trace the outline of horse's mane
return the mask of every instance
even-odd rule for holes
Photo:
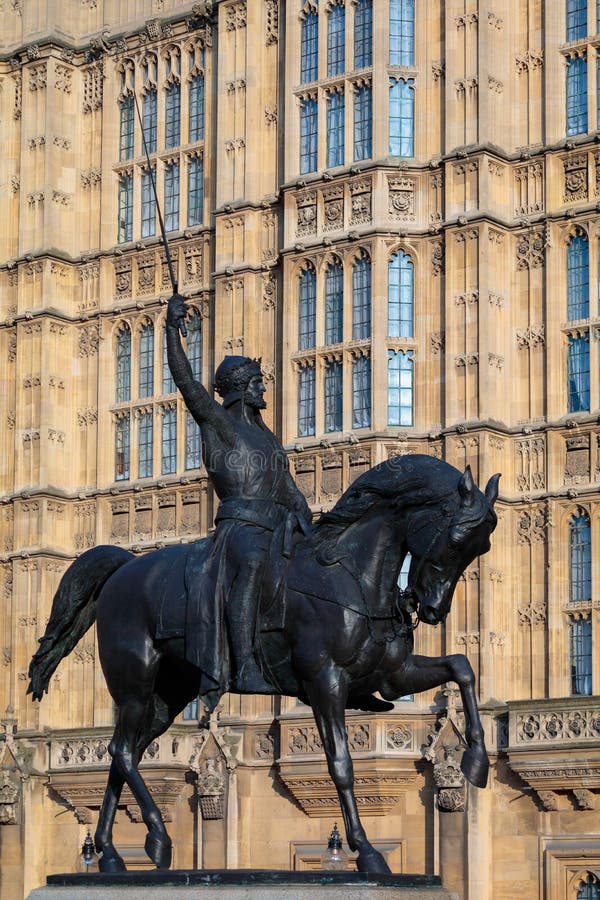
[[[358,521],[382,500],[395,501],[398,509],[422,508],[424,514],[431,520],[433,506],[439,505],[441,515],[451,515],[459,506],[458,486],[462,473],[446,462],[430,456],[416,454],[393,457],[380,463],[363,474],[347,489],[332,509],[321,517],[315,526],[315,537],[321,545],[327,545],[330,552],[347,528]],[[476,524],[489,509],[488,504],[475,503],[471,515],[466,516],[463,525]],[[485,501],[484,495],[478,491],[481,500]]]

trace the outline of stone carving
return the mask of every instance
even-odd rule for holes
[[[86,357],[97,355],[100,339],[100,327],[98,323],[94,323],[80,329],[78,341],[78,349],[80,357]]]
[[[279,35],[279,11],[278,0],[266,0],[265,8],[266,26],[265,34],[266,44],[269,45],[277,43]]]
[[[528,216],[544,211],[544,163],[540,160],[515,167],[514,171],[515,185],[515,216]]]
[[[91,170],[83,171],[80,174],[81,184],[84,189],[98,187],[101,183],[102,178],[100,169],[89,169]]]
[[[586,153],[568,156],[563,162],[564,168],[564,192],[563,199],[565,203],[578,200],[585,200],[588,196],[587,184],[588,180],[588,157]]]
[[[558,796],[555,792],[548,790],[538,790],[537,793],[542,806],[545,811],[554,811],[558,810]]]
[[[28,70],[29,78],[29,90],[33,92],[45,89],[47,85],[47,62],[42,64],[33,66]]]
[[[415,208],[414,204],[415,190],[415,180],[407,177],[388,176],[389,213],[391,218],[399,220],[414,220],[415,216]]]
[[[155,286],[155,256],[153,251],[146,253],[140,253],[137,258],[138,270],[138,294],[143,295],[153,294]]]
[[[350,182],[351,224],[355,225],[370,222],[372,217],[372,183],[370,179],[362,179]]]
[[[201,243],[195,243],[184,247],[184,279],[186,283],[189,282],[201,283],[203,279],[203,248]]]
[[[544,490],[546,482],[545,468],[546,464],[546,453],[545,438],[541,437],[526,438],[516,442],[517,489],[522,492],[528,492],[532,490]]]
[[[197,791],[203,820],[224,819],[224,807],[225,783],[224,764],[219,758],[208,757],[200,762],[197,774]]]
[[[0,825],[11,825],[18,824],[18,811],[21,794],[21,786],[15,775],[9,771],[5,770],[0,770]]]
[[[414,735],[411,725],[400,724],[399,725],[389,726],[386,732],[386,745],[388,749],[397,751],[404,750],[411,750],[413,746]]]
[[[317,228],[316,191],[310,191],[297,196],[296,200],[297,206],[297,235],[300,236],[316,233]]]
[[[335,187],[323,193],[324,205],[324,219],[323,230],[337,230],[343,227],[344,211],[343,187]]]
[[[119,257],[114,261],[115,273],[115,286],[117,295],[121,299],[131,296],[132,284],[132,264],[130,258]]]
[[[545,542],[547,529],[552,525],[547,509],[541,506],[532,507],[531,513],[526,510],[521,510],[517,523],[517,538],[519,544],[523,544],[540,543]]]
[[[54,84],[55,88],[65,93],[70,94],[72,89],[72,70],[68,66],[57,64],[55,68],[55,77]]]
[[[556,712],[542,712],[517,714],[516,721],[516,744],[563,742],[590,740],[597,741],[600,736],[600,709],[567,709]]]
[[[275,743],[273,735],[269,732],[257,732],[255,736],[254,749],[254,755],[256,759],[263,760],[272,760],[274,755]]]
[[[432,244],[432,255],[431,259],[432,265],[432,275],[437,276],[444,272],[445,256],[444,243],[441,241],[437,241]]]
[[[593,792],[587,789],[574,789],[573,792],[578,809],[591,810],[595,809],[595,797]]]
[[[565,485],[588,483],[590,479],[591,458],[590,457],[590,434],[584,434],[573,437],[566,438],[566,455],[564,475],[564,481]]]
[[[517,329],[516,334],[517,344],[519,349],[528,349],[541,348],[545,346],[545,326],[543,324],[531,326],[525,329]]]
[[[445,347],[445,336],[443,332],[439,332],[430,334],[430,342],[433,356],[437,356],[444,351]]]
[[[517,237],[516,251],[517,261],[517,269],[521,270],[529,268],[537,268],[545,265],[545,251],[547,244],[547,237],[545,231],[540,229],[531,229],[530,231],[522,234]]]
[[[91,113],[101,108],[103,103],[103,96],[104,68],[102,60],[98,60],[84,70],[83,89],[83,112],[87,114]]]
[[[229,32],[245,28],[247,11],[245,0],[239,0],[239,1],[226,8],[225,29]]]
[[[524,72],[537,69],[543,66],[544,58],[544,49],[534,50],[529,49],[525,54],[517,56],[515,60],[516,67],[518,72]]]
[[[22,110],[22,77],[20,72],[11,74],[12,79],[14,83],[15,87],[13,110],[13,117],[16,121],[21,118]]]

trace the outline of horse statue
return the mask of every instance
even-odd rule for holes
[[[488,551],[497,519],[494,509],[500,475],[492,476],[483,493],[475,486],[469,466],[463,474],[446,462],[422,454],[390,458],[361,475],[308,533],[295,535],[293,551],[277,581],[278,616],[258,617],[256,657],[273,694],[297,696],[312,707],[333,782],[338,794],[350,848],[358,852],[357,865],[361,872],[390,873],[387,863],[369,841],[360,820],[353,787],[353,768],[345,733],[345,709],[376,690],[387,701],[454,681],[459,685],[465,714],[466,748],[460,765],[466,778],[477,787],[486,786],[489,764],[475,693],[473,670],[464,654],[428,658],[413,654],[413,632],[418,621],[434,626],[446,620],[458,578],[476,557]],[[137,556],[119,547],[99,546],[81,554],[65,572],[57,590],[47,628],[29,668],[32,698],[40,701],[57,666],[96,620],[100,659],[107,685],[119,713],[110,748],[112,761],[95,837],[101,872],[124,871],[124,862],[113,845],[112,828],[121,792],[126,782],[138,803],[147,829],[145,851],[158,868],[170,867],[172,846],[160,813],[138,769],[144,751],[201,692],[202,668],[186,660],[184,636],[157,638],[159,619],[170,598],[185,592],[181,562],[190,547],[177,544]],[[409,552],[411,557],[407,589],[400,591],[397,585],[402,563]],[[232,683],[224,682],[212,697],[211,705]],[[210,545],[211,537],[192,546]],[[200,567],[199,580],[210,575]],[[207,626],[204,616],[196,628]],[[194,622],[185,623],[187,634]]]

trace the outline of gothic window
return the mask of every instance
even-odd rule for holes
[[[370,427],[371,423],[371,373],[370,358],[366,356],[360,356],[352,362],[352,428],[359,428]]]
[[[190,412],[186,410],[186,421],[185,470],[200,468],[201,464],[201,432],[200,427],[194,419]]]
[[[177,463],[177,412],[176,408],[163,408],[162,413],[161,468],[162,474],[171,474],[176,471]]]
[[[370,337],[371,329],[371,260],[364,252],[355,262],[352,269],[352,339],[362,339]]]
[[[203,218],[204,186],[204,168],[203,159],[199,157],[191,157],[188,161],[188,224],[189,226],[202,224]]]
[[[576,900],[600,900],[600,882],[594,873],[587,872],[581,877],[576,896]]]
[[[120,102],[120,124],[119,159],[122,161],[127,160],[132,158],[134,153],[134,98],[130,95],[125,95]]]
[[[389,57],[390,65],[409,66],[414,65],[415,15],[415,5],[414,0],[390,0],[390,48]]]
[[[164,170],[164,222],[166,231],[174,231],[179,229],[179,201],[180,197],[179,178],[180,171],[178,162],[173,161],[166,164]]]
[[[587,0],[566,0],[566,41],[568,42],[580,39],[586,37],[587,33]]]
[[[151,171],[147,169],[142,173],[141,182],[141,232],[142,238],[155,235],[156,230],[156,201],[153,183],[155,176],[155,171]]]
[[[589,351],[589,338],[587,334],[568,335],[568,412],[590,411],[590,374]]]
[[[176,392],[176,386],[170,371],[168,364],[168,359],[166,339],[166,330],[163,330],[162,337],[162,394],[168,394]]]
[[[569,651],[571,682],[571,695],[591,695],[592,691],[592,624],[590,616],[570,616],[569,633]]]
[[[154,395],[154,329],[152,323],[145,323],[141,329],[139,339],[139,398],[145,398]]]
[[[302,368],[299,373],[298,382],[298,435],[302,437],[305,436],[310,436],[315,434],[315,368],[313,363]]]
[[[372,155],[372,90],[370,85],[362,85],[355,89],[354,98],[354,161],[369,159]]]
[[[372,0],[357,0],[354,17],[354,65],[355,69],[367,67],[372,65],[373,21],[373,17]]]
[[[567,246],[567,316],[570,321],[589,317],[589,247],[587,239],[582,235],[575,235],[570,240]]]
[[[115,400],[117,403],[127,401],[131,399],[131,333],[128,325],[123,323],[117,335],[116,342],[116,385]]]
[[[331,76],[343,73],[345,68],[345,7],[338,3],[334,3],[331,8],[328,17],[327,44],[327,75]]]
[[[151,88],[144,93],[142,104],[142,116],[144,136],[148,153],[154,153],[157,149],[157,93],[156,88]]]
[[[569,523],[569,600],[572,602],[591,601],[591,527],[589,517],[585,511],[579,510]]]
[[[390,83],[389,114],[389,156],[408,157],[414,156],[414,78],[406,80],[391,78]]]
[[[576,57],[567,60],[566,85],[566,130],[567,136],[586,133],[588,129],[587,110],[587,60],[581,57]]]
[[[119,243],[128,242],[132,240],[133,236],[133,175],[130,171],[122,174],[119,178],[118,201],[118,219],[119,223],[118,238]]]
[[[115,425],[115,480],[128,480],[130,477],[130,413],[128,412],[118,416]]]
[[[341,431],[343,426],[343,382],[342,363],[338,361],[334,360],[327,363],[325,368],[324,391],[325,421],[325,431],[330,432]]]
[[[388,350],[388,426],[413,426],[413,351],[395,350]]]
[[[327,167],[339,166],[344,164],[344,131],[345,99],[344,94],[340,91],[332,91],[327,99],[327,125],[326,129],[327,147]]]
[[[200,74],[196,74],[191,77],[189,88],[189,143],[199,141],[204,139],[205,116],[205,85],[204,76]]]
[[[172,82],[167,86],[165,94],[165,146],[167,149],[175,147],[180,144],[180,85],[176,82]]]
[[[319,19],[316,12],[308,11],[304,16],[302,23],[302,29],[300,37],[300,80],[301,84],[317,80],[319,53]]]
[[[317,101],[314,97],[302,100],[300,108],[300,173],[303,174],[316,171],[317,167]]]
[[[148,478],[153,476],[153,415],[152,411],[144,411],[139,414],[138,433],[138,478]]]
[[[303,350],[315,347],[316,333],[316,276],[314,268],[309,266],[302,271],[299,281],[299,315],[298,328],[299,334],[298,349]]]
[[[414,289],[414,273],[412,259],[406,254],[400,250],[393,254],[388,264],[388,335],[395,337],[413,337]]]
[[[201,381],[202,377],[202,320],[198,312],[193,311],[186,322],[187,336],[187,344],[186,349],[193,376],[197,381]]]
[[[343,338],[343,271],[340,262],[333,262],[327,268],[325,278],[325,344],[333,344],[341,342]]]

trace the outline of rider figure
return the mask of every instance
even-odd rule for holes
[[[169,301],[166,332],[169,368],[189,410],[201,429],[203,461],[220,502],[216,517],[217,535],[228,534],[225,545],[228,574],[225,590],[226,617],[231,637],[235,679],[232,689],[255,693],[272,690],[272,686],[266,684],[253,656],[258,603],[261,589],[266,574],[265,565],[275,530],[282,525],[284,554],[289,555],[294,530],[308,532],[312,514],[304,496],[297,487],[289,471],[287,456],[280,442],[263,421],[260,411],[267,407],[264,398],[265,388],[259,362],[246,357],[228,356],[219,366],[215,375],[215,388],[223,400],[222,405],[216,402],[201,383],[195,380],[179,336],[187,311],[184,298],[176,293]]]

